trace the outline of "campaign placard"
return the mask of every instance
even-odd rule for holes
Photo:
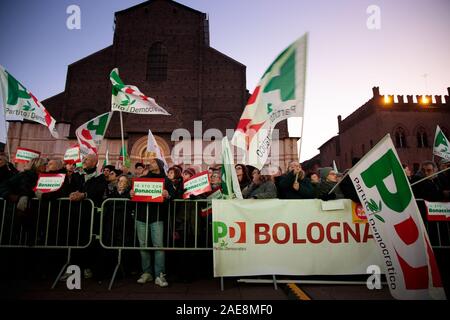
[[[431,202],[425,201],[424,200],[427,211],[427,220],[430,221],[450,221],[450,202]]]
[[[132,182],[132,190],[134,191],[134,195],[131,200],[139,202],[163,202],[164,200],[162,195],[164,188],[164,184],[165,178],[135,178]]]
[[[62,186],[64,182],[66,174],[39,174],[39,177],[35,189],[34,187],[34,192],[39,191],[43,193],[53,192],[59,190]]]
[[[32,159],[37,158],[40,156],[40,153],[41,152],[30,149],[19,147],[18,146],[15,158],[15,162],[18,163],[27,163],[32,160]]]
[[[195,175],[191,178],[188,180],[184,182],[184,189],[186,190],[184,194],[183,195],[183,199],[187,199],[188,198],[192,195],[199,195],[208,192],[212,190],[211,187],[208,174],[208,171],[204,171]]]
[[[66,151],[64,155],[64,161],[67,163],[76,163],[81,161],[80,156],[80,150],[79,146],[74,146],[76,147],[68,148]]]

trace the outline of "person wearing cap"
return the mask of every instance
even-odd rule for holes
[[[289,164],[289,171],[284,175],[280,177],[279,189],[280,197],[286,199],[310,199],[314,198],[314,191],[310,181],[305,175],[299,162],[297,161],[291,161]]]
[[[335,188],[332,193],[328,193],[334,188],[337,183],[337,173],[330,167],[324,167],[319,169],[320,181],[317,191],[317,197],[322,200],[326,201],[329,200],[333,200],[339,198],[343,198],[343,196],[339,197],[336,195],[341,193],[335,191],[339,186]]]
[[[275,185],[271,178],[271,176],[266,166],[261,171],[257,169],[253,169],[252,176],[253,178],[251,183],[243,189],[242,194],[244,199],[272,199],[277,197],[277,190]]]
[[[135,164],[134,178],[135,177],[141,177],[143,175],[145,167],[143,163],[139,162]]]

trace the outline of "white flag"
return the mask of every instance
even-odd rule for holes
[[[118,69],[116,68],[110,72],[110,79],[112,83],[112,111],[118,111],[141,114],[151,114],[170,115],[165,109],[158,105],[154,99],[143,94],[137,87],[129,85],[125,85],[119,76]]]
[[[304,108],[306,62],[307,41],[307,33],[282,52],[265,72],[247,103],[243,112],[231,143],[245,151],[245,164],[261,169],[267,160],[270,149],[273,129],[278,122],[285,120],[291,117],[302,117]]]
[[[382,267],[384,271],[392,296],[397,299],[446,299],[433,251],[410,185],[401,164],[391,139],[389,133],[348,172],[363,206],[376,244],[384,263]]]
[[[338,170],[335,160],[333,160],[333,170],[337,173],[339,173]]]
[[[445,159],[450,160],[450,144],[448,140],[439,126],[439,124],[436,129],[435,137],[433,145],[433,154]]]
[[[156,158],[161,159],[164,163],[164,169],[167,174],[169,167],[165,159],[162,155],[160,148],[157,143],[150,129],[149,128],[148,139],[147,148],[147,152],[155,154]]]

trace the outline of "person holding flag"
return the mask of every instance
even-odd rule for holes
[[[127,160],[126,148],[124,142],[124,133],[122,112],[126,112],[140,114],[170,115],[165,109],[158,105],[154,99],[143,94],[137,87],[130,85],[125,85],[119,76],[118,68],[114,68],[110,74],[110,79],[112,86],[111,111],[119,111],[120,117],[122,147],[121,149],[123,158],[122,159],[124,166],[128,168],[130,167],[129,159]],[[167,172],[168,167],[164,170]]]
[[[99,148],[102,141],[104,137],[110,121],[112,117],[112,112],[107,112],[96,117],[90,120],[76,129],[75,133],[77,137],[80,150],[80,156],[83,158],[89,154],[93,154],[98,155]]]

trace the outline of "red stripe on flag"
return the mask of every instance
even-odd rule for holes
[[[127,87],[125,90],[126,93],[131,94],[136,90],[134,90],[131,88]]]
[[[247,103],[247,106],[252,104],[255,103],[256,100],[259,94],[260,90],[260,86],[257,86],[254,91],[250,98],[249,99]]]
[[[405,288],[411,290],[424,289],[428,289],[428,267],[427,265],[420,267],[415,268],[410,266],[396,251],[396,254],[403,272],[403,276],[405,283]]]
[[[401,239],[405,244],[410,245],[414,243],[418,238],[419,234],[419,231],[416,224],[412,218],[411,215],[409,218],[394,226],[397,233]]]

